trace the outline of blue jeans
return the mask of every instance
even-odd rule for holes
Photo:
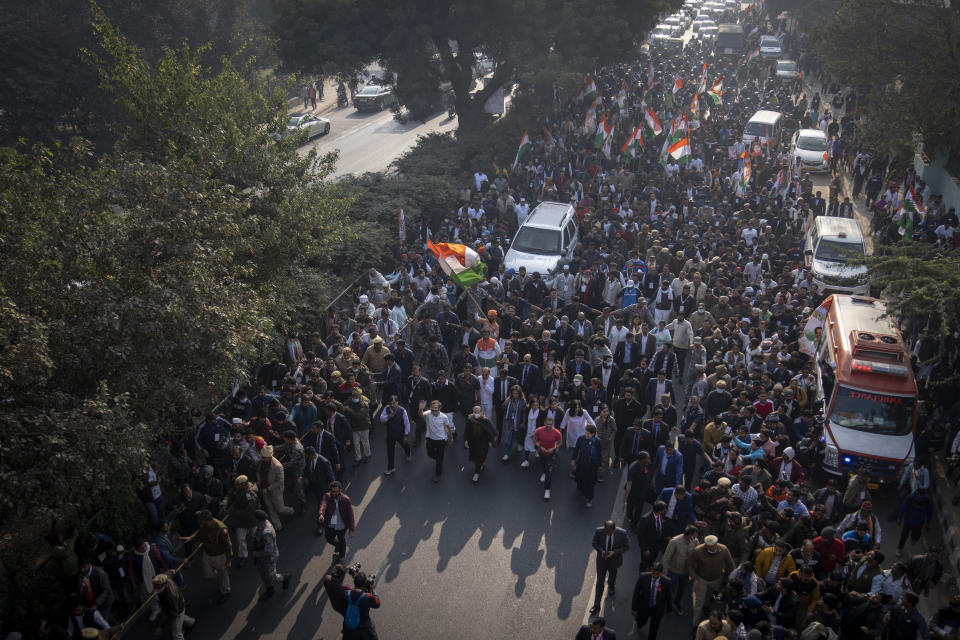
[[[502,437],[502,449],[503,455],[509,455],[512,451],[514,436],[517,432],[512,429],[505,426]]]
[[[545,476],[544,485],[544,490],[549,490],[551,486],[552,475],[556,456],[556,453],[548,455],[539,454],[540,460],[543,466],[543,472]]]

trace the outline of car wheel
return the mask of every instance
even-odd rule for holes
[[[331,125],[329,124],[331,123],[327,123],[323,132],[324,135],[329,134]]]

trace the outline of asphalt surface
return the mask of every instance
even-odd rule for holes
[[[386,454],[381,430],[372,437],[373,459],[354,474],[347,473],[345,491],[354,501],[358,533],[348,541],[346,563],[360,562],[366,572],[375,572],[383,607],[372,614],[381,639],[429,637],[482,638],[565,638],[574,635],[592,602],[593,558],[590,546],[593,532],[612,513],[618,475],[598,486],[592,509],[586,508],[569,476],[569,452],[561,452],[553,480],[552,501],[544,502],[538,463],[523,471],[517,454],[506,464],[493,449],[478,486],[471,482],[473,467],[460,439],[448,448],[441,483],[432,483],[433,465],[422,446],[414,450],[411,462],[398,461],[398,471],[391,477],[383,477]],[[279,571],[293,574],[290,589],[261,604],[257,600],[260,583],[255,567],[231,568],[232,595],[223,605],[215,605],[215,581],[204,578],[196,561],[187,571],[188,612],[199,619],[192,637],[248,640],[266,638],[304,639],[338,638],[343,619],[328,606],[321,579],[332,565],[332,547],[314,533],[315,506],[306,516],[284,518],[284,530],[278,535],[280,551]],[[150,631],[143,620],[123,638],[143,637]]]

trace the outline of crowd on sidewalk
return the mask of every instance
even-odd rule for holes
[[[958,224],[922,183],[856,146],[856,95],[843,95],[843,115],[821,109],[828,96],[811,96],[767,76],[760,65],[724,65],[694,43],[681,54],[657,55],[597,74],[598,101],[622,143],[651,110],[689,141],[689,155],[662,154],[661,137],[647,136],[645,150],[618,154],[619,144],[594,146],[594,131],[584,129],[589,99],[559,95],[539,137],[513,169],[479,167],[455,209],[439,205],[424,213],[405,241],[384,249],[388,275],[374,272],[346,309],[332,309],[309,335],[291,336],[284,353],[257,370],[256,380],[198,423],[186,408],[171,427],[169,457],[145,465],[141,498],[153,530],[127,547],[104,536],[80,556],[75,533],[50,538],[59,572],[77,595],[62,616],[44,621],[40,638],[115,637],[117,622],[149,597],[148,618],[169,621],[176,639],[191,625],[177,569],[200,542],[199,559],[225,602],[231,593],[230,575],[251,559],[263,581],[263,601],[291,582],[278,568],[284,520],[309,514],[340,562],[358,519],[341,482],[384,445],[387,478],[407,471],[396,459],[397,446],[410,463],[422,444],[434,467],[433,480],[453,482],[443,464],[450,446],[466,447],[473,484],[507,464],[533,470],[529,484],[550,501],[555,476],[574,480],[583,503],[561,509],[591,508],[597,486],[627,470],[625,529],[608,522],[594,537],[598,572],[593,612],[599,614],[616,585],[617,558],[634,539],[643,553],[631,609],[652,640],[664,614],[692,615],[698,640],[789,638],[911,638],[931,632],[955,638],[960,619],[958,598],[928,622],[917,610],[918,599],[938,584],[942,570],[937,549],[915,547],[899,558],[932,518],[924,447],[900,480],[898,559],[887,559],[875,548],[884,533],[864,477],[815,489],[810,483],[817,409],[815,364],[797,347],[804,320],[824,299],[799,254],[800,239],[813,217],[841,211],[842,171],[850,171],[856,199],[861,183],[879,220],[912,185],[927,214],[914,227]],[[752,91],[766,94],[804,126],[825,126],[838,141],[836,171],[825,198],[805,175],[790,175],[787,149],[749,149],[739,137],[754,106],[745,96]],[[576,209],[580,238],[572,260],[550,275],[506,268],[507,241],[538,202],[570,202]],[[484,260],[486,279],[463,289],[457,286],[426,247],[427,239],[473,246]],[[340,566],[331,585],[345,611],[351,598]],[[364,637],[376,637],[368,614],[375,596],[365,579]],[[720,77],[720,91],[705,91],[707,74]],[[693,606],[684,612],[688,584]]]

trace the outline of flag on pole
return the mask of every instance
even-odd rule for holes
[[[484,280],[484,266],[478,253],[472,249],[462,244],[443,243],[435,244],[428,237],[428,247],[437,259],[442,271],[448,276],[459,286],[465,288]]]
[[[722,104],[723,76],[721,75],[713,84],[710,88],[708,93],[711,98],[715,104]]]
[[[549,129],[544,125],[544,132],[545,136],[544,140],[547,147],[553,147],[555,144],[555,140],[552,135]]]
[[[654,135],[659,135],[662,131],[662,127],[655,113],[650,107],[645,105],[644,108],[644,114],[646,122],[650,129],[653,131]]]
[[[605,135],[602,144],[602,152],[606,158],[611,159],[612,150],[611,148],[615,126],[612,122],[605,130]]]
[[[585,80],[584,93],[584,99],[591,102],[597,97],[598,93],[596,84],[592,77],[586,76]]]
[[[744,187],[748,184],[752,174],[751,161],[748,156],[743,162],[741,177],[741,183]]]
[[[400,207],[398,215],[398,231],[399,239],[401,243],[405,242],[406,235],[405,218],[404,212],[402,207]]]
[[[753,60],[759,56],[759,48],[755,48],[747,53],[746,59],[746,63],[749,65]]]
[[[588,108],[586,114],[584,125],[584,132],[589,133],[595,129],[597,125],[597,120],[596,120],[599,98],[595,98]]]
[[[907,241],[911,240],[916,218],[926,213],[923,205],[917,197],[912,184],[908,190],[895,217],[898,227],[898,233]]]
[[[594,139],[594,148],[599,149],[603,146],[608,137],[612,134],[613,126],[607,122],[606,114],[604,114],[595,132]]]
[[[647,72],[647,91],[653,85],[655,78],[654,66],[652,61],[650,61]]]
[[[643,151],[642,125],[637,125],[633,132],[621,148],[621,156],[624,158],[635,158],[639,157],[637,150]]]
[[[679,74],[675,74],[672,92],[675,94],[681,90],[682,90],[683,86],[683,79]]]
[[[702,93],[706,91],[707,73],[707,62],[704,62],[702,66],[701,75],[697,93]]]
[[[690,143],[688,138],[681,138],[670,146],[668,150],[669,155],[681,163],[688,161],[691,155]]]
[[[520,142],[512,169],[516,170],[517,167],[523,155],[524,155],[532,148],[532,144],[527,132],[525,131]]]

